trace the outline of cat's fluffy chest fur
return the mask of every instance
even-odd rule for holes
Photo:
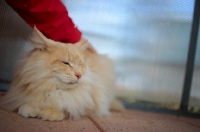
[[[67,117],[76,119],[82,116],[99,116],[108,115],[110,109],[119,110],[123,110],[123,106],[115,99],[114,88],[114,69],[111,61],[107,57],[91,53],[88,51],[81,51],[85,49],[85,44],[68,45],[50,40],[45,37],[36,29],[35,29],[31,39],[35,48],[27,54],[26,58],[20,63],[19,67],[15,73],[15,77],[8,93],[1,102],[1,107],[10,111],[18,110],[18,114],[27,117],[37,117],[44,120],[55,121],[61,120]]]
[[[109,97],[106,97],[105,94],[102,94],[105,89],[104,85],[101,83],[104,83],[100,81],[99,77],[93,74],[88,70],[86,74],[87,74],[75,88],[66,90],[62,88],[58,87],[54,84],[49,84],[53,82],[51,81],[46,83],[50,83],[44,85],[54,85],[53,89],[50,91],[46,92],[44,88],[44,91],[41,90],[39,94],[35,97],[39,96],[43,96],[42,97],[38,97],[39,100],[35,100],[37,101],[32,104],[36,104],[36,102],[40,102],[41,103],[37,106],[41,105],[41,107],[51,107],[53,106],[58,109],[66,112],[69,113],[68,117],[75,119],[81,117],[79,116],[91,115],[89,114],[98,116],[107,115],[109,114],[109,107],[110,101],[114,99],[114,94],[110,93]],[[98,108],[95,108],[97,104],[96,105],[97,101],[98,103],[99,111],[95,113],[94,109],[98,109]],[[94,82],[95,79],[95,81],[99,80],[98,83]],[[89,109],[90,112],[91,110],[91,113],[87,113]]]

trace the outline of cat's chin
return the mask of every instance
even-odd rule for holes
[[[79,83],[77,82],[70,82],[68,83],[67,84],[71,85]]]
[[[66,89],[70,89],[74,88],[78,85],[78,81],[76,82],[61,82],[64,83],[64,87],[62,88],[60,89],[64,89],[63,88]]]
[[[79,83],[65,83],[61,85],[60,84],[58,88],[62,90],[66,90],[75,88],[78,84]]]
[[[66,86],[67,89],[71,89],[76,87],[78,83],[67,83]]]
[[[80,81],[67,82],[60,79],[59,78],[56,82],[56,84],[58,87],[58,88],[63,90],[72,89],[76,87],[80,82]]]

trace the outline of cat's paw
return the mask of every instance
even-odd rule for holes
[[[65,112],[59,110],[54,108],[45,108],[41,110],[39,114],[38,118],[41,118],[43,120],[54,121],[58,121],[63,120],[66,116]]]
[[[36,108],[29,104],[23,104],[25,105],[21,105],[18,110],[18,114],[22,116],[27,118],[28,117],[37,117],[39,112],[39,108]]]
[[[96,109],[93,115],[91,116],[98,117],[103,117],[111,115],[110,114],[110,113],[109,109]]]

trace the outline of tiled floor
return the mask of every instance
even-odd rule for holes
[[[0,132],[57,132],[62,132],[66,131],[73,132],[111,132],[200,132],[200,119],[191,118],[185,117],[177,117],[173,115],[160,114],[148,112],[133,110],[127,110],[121,113],[113,112],[110,117],[94,118],[89,118],[85,117],[75,121],[66,119],[62,121],[58,122],[54,122],[44,121],[39,119],[33,118],[24,118],[20,116],[15,113],[11,113],[1,110],[0,111]]]

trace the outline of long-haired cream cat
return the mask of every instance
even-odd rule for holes
[[[69,44],[65,44],[48,39],[38,30],[35,28],[31,39],[34,49],[28,53],[20,63],[15,72],[15,76],[11,87],[6,95],[1,102],[1,108],[11,111],[18,110],[18,114],[25,117],[37,117],[44,120],[57,121],[67,118],[71,118],[76,119],[82,116],[100,116],[109,115],[109,109],[118,110],[122,110],[125,108],[115,99],[114,90],[114,70],[112,62],[105,56],[93,54],[86,50],[87,44],[79,43],[73,45]]]

